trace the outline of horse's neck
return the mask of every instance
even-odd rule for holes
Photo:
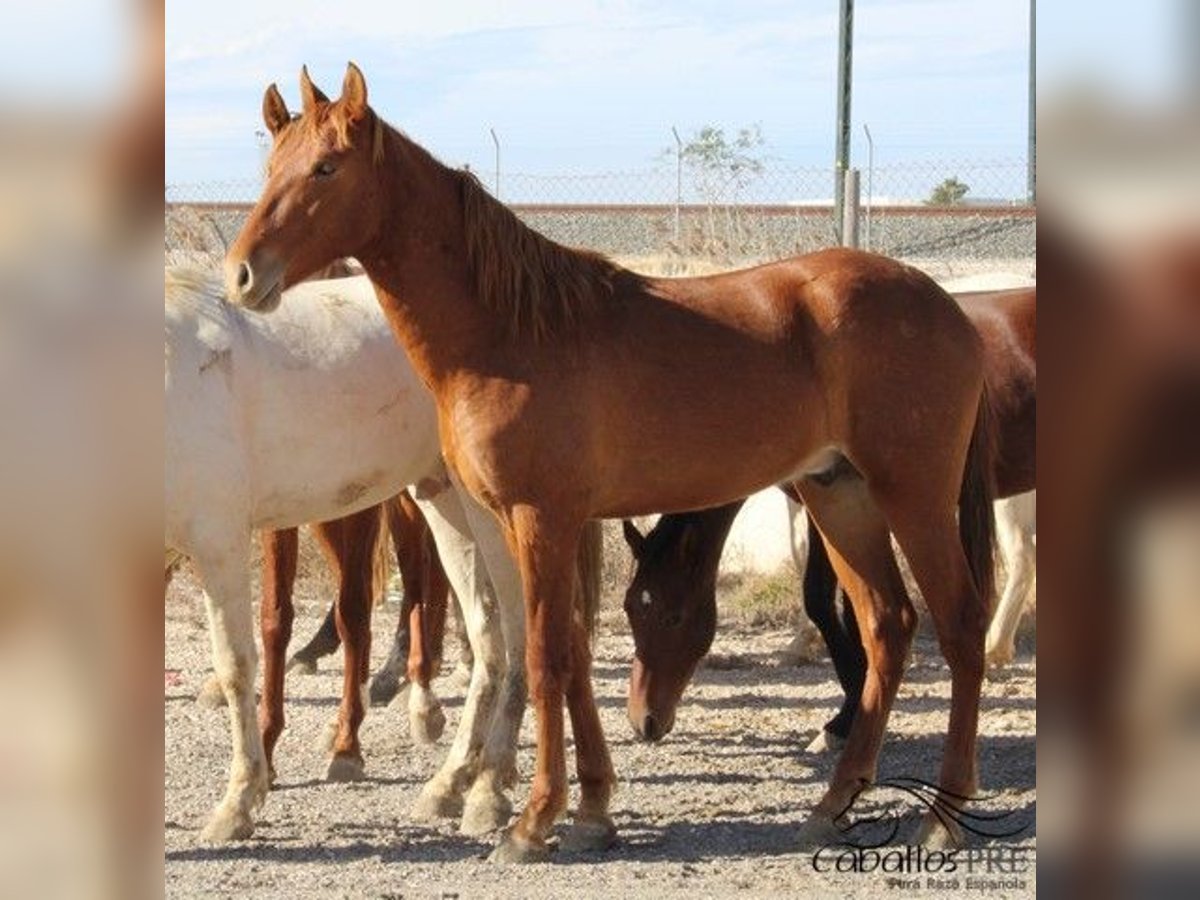
[[[385,183],[381,192],[395,212],[386,218],[397,223],[419,223],[419,227],[402,224],[386,230],[362,255],[360,260],[376,289],[388,320],[423,380],[435,388],[463,370],[480,370],[488,367],[487,349],[496,345],[492,337],[501,324],[479,300],[471,271],[462,224],[461,201],[452,175],[430,159],[429,164],[435,167],[428,179],[412,179],[422,187],[415,198],[411,189],[401,202],[397,191]]]

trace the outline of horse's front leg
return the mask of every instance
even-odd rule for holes
[[[205,587],[213,666],[227,701],[233,752],[227,789],[224,797],[214,810],[201,835],[203,840],[216,842],[248,838],[253,830],[252,813],[262,804],[268,789],[267,767],[260,733],[255,720],[254,691],[256,661],[250,597],[249,560],[249,535],[228,535],[229,541],[195,550],[194,559]]]
[[[518,505],[507,516],[524,589],[527,632],[526,655],[527,677],[537,720],[537,749],[534,779],[527,805],[516,823],[508,829],[489,859],[504,862],[542,861],[548,857],[546,838],[555,821],[566,810],[567,800],[563,705],[570,676],[572,616],[576,555],[583,522],[547,516],[545,511]]]

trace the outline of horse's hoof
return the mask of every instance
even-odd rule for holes
[[[400,690],[401,684],[394,674],[387,672],[379,672],[371,680],[369,690],[369,700],[371,705],[378,707],[388,705]]]
[[[493,791],[473,788],[468,794],[465,801],[459,830],[462,834],[473,837],[480,836],[505,827],[511,818],[513,810],[513,804],[505,794]]]
[[[1000,670],[1004,669],[1012,662],[1015,655],[1015,647],[994,649],[985,653],[986,674],[989,678],[998,675]]]
[[[286,666],[286,673],[294,672],[304,675],[315,675],[318,670],[317,661],[297,656],[293,656]]]
[[[326,775],[326,782],[350,782],[363,780],[365,776],[365,765],[361,756],[339,755],[334,755],[329,762]]]
[[[560,842],[560,849],[564,852],[590,852],[607,850],[616,843],[617,835],[615,827],[609,817],[598,818],[577,819],[563,836]]]
[[[514,828],[504,833],[499,843],[489,856],[488,861],[494,863],[531,863],[548,861],[550,854],[549,849],[543,840],[531,841],[516,836]]]
[[[818,733],[805,749],[805,753],[818,754],[840,751],[845,745],[846,739],[835,734],[823,728]]]
[[[844,837],[843,831],[829,814],[818,811],[814,811],[800,827],[798,838],[799,848],[803,850],[816,850],[826,846],[840,842]]]
[[[214,812],[200,834],[201,841],[208,843],[222,843],[239,840],[244,840],[250,837],[253,832],[254,825],[248,813],[242,810],[218,807]]]
[[[965,842],[962,827],[952,820],[946,821],[934,812],[929,812],[922,819],[915,838],[915,843],[925,847],[930,850],[948,850],[963,847]]]
[[[463,800],[460,795],[449,793],[431,785],[425,785],[414,804],[410,816],[413,821],[420,822],[432,822],[440,819],[453,818],[460,816],[463,810]]]
[[[214,675],[210,675],[197,693],[196,700],[197,705],[210,709],[218,709],[226,706],[226,698],[218,678]]]
[[[414,743],[424,745],[434,744],[444,732],[446,716],[435,699],[432,704],[426,707],[410,712],[410,734]]]

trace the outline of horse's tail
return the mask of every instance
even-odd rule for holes
[[[603,533],[601,521],[589,520],[584,527],[579,545],[576,568],[580,587],[580,610],[589,638],[594,637],[601,603],[601,582],[603,558]]]
[[[995,491],[994,477],[996,448],[994,415],[986,385],[981,394],[967,455],[959,497],[959,532],[970,570],[980,598],[989,614],[993,605],[995,572],[994,563],[995,524],[993,506]]]

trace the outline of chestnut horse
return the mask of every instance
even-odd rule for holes
[[[430,689],[436,660],[440,659],[448,584],[427,522],[406,490],[383,504],[313,527],[320,544],[338,576],[338,595],[327,619],[330,623],[336,649],[340,630],[353,642],[369,634],[375,545],[380,536],[381,515],[386,519],[405,589],[400,628],[406,637],[406,660],[393,652],[388,663],[398,658],[404,662],[413,693],[410,699],[410,727],[414,741],[430,744],[440,736],[446,719]],[[264,578],[261,626],[264,661],[264,686],[258,713],[266,757],[273,781],[273,749],[284,726],[284,662],[294,616],[292,594],[299,553],[297,528],[262,532]],[[328,773],[332,780],[361,778],[362,761],[335,756]],[[366,682],[369,648],[353,647],[346,656],[362,661],[361,681]],[[386,676],[390,671],[387,665],[375,677]]]
[[[629,522],[624,523],[624,534],[637,563],[625,606],[638,649],[628,700],[629,716],[636,724],[648,711],[668,731],[684,688],[697,664],[710,647],[716,628],[716,577],[724,542],[743,501],[737,501],[717,509],[663,516],[645,537]],[[1026,495],[1035,488],[1036,368],[1036,290],[1032,288],[954,295],[984,340],[986,384],[997,420],[995,474],[998,495],[1009,499],[996,504],[998,515],[1008,515],[1005,504],[1032,502]],[[843,746],[859,709],[869,662],[852,604],[838,603],[836,576],[827,551],[811,525],[803,587],[805,610],[824,638],[845,697],[840,709],[808,748],[813,751]],[[1010,582],[988,632],[989,642],[1000,649],[1001,635],[1011,632],[1012,618],[1019,614],[1027,578],[1010,570]],[[1007,536],[1012,530],[1010,522],[1000,533]],[[1010,561],[1020,553],[1006,553]]]
[[[372,705],[387,705],[402,687],[402,679],[427,689],[441,662],[449,584],[423,513],[405,490],[382,508],[392,540],[403,588],[401,609],[388,658],[371,680],[369,693]],[[288,660],[287,669],[314,673],[319,659],[334,652],[340,644],[336,620],[338,607],[335,600],[320,626],[307,643]],[[289,579],[294,579],[298,550],[295,529],[289,529],[268,541],[264,534],[265,566],[274,566]],[[324,526],[316,526],[327,555],[334,554],[340,543],[324,533]],[[441,727],[435,727],[423,737],[413,734],[421,743],[436,739]],[[435,708],[433,715],[440,717],[440,709]],[[340,567],[333,555],[329,560]]]
[[[712,507],[780,482],[794,483],[831,546],[835,567],[871,640],[864,704],[826,792],[804,827],[806,841],[835,839],[836,821],[875,774],[879,748],[916,622],[889,544],[889,528],[900,542],[929,604],[952,675],[952,701],[938,797],[953,806],[975,790],[978,710],[992,566],[990,423],[979,337],[954,301],[925,274],[887,258],[851,250],[829,250],[741,272],[687,280],[638,276],[595,254],[563,248],[531,230],[467,173],[444,166],[370,109],[363,74],[351,63],[338,101],[331,102],[301,73],[302,114],[293,120],[274,84],[263,97],[263,118],[274,139],[264,190],[226,257],[227,296],[248,309],[273,310],[283,289],[337,257],[352,256],[362,264],[398,339],[435,397],[443,452],[455,478],[499,517],[519,568],[525,596],[528,674],[537,717],[537,763],[527,807],[491,856],[496,860],[545,859],[547,834],[567,803],[563,700],[571,715],[581,796],[563,847],[608,848],[616,834],[607,810],[615,777],[592,693],[590,649],[583,623],[573,613],[574,563],[584,524],[592,519]],[[953,828],[931,813],[922,825],[932,843],[954,841]]]

